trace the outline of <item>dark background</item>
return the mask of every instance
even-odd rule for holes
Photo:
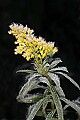
[[[20,23],[24,25],[26,25],[26,24],[31,28],[35,30],[35,35],[39,36],[40,35],[46,39],[46,41],[55,41],[56,45],[59,49],[59,52],[54,56],[56,57],[60,57],[63,61],[63,65],[67,66],[68,69],[70,73],[70,76],[80,85],[80,34],[80,0],[30,0],[0,0],[0,120],[4,118],[8,119],[9,120],[25,120],[26,108],[28,105],[23,104],[19,103],[16,101],[16,97],[22,85],[23,85],[25,76],[20,74],[21,75],[16,75],[16,70],[27,67],[28,68],[30,67],[29,62],[27,62],[24,58],[19,55],[15,56],[14,54],[14,50],[15,46],[14,43],[15,39],[12,35],[8,35],[9,25],[14,22],[16,23]],[[67,98],[71,100],[76,98],[80,96],[80,92],[69,82],[65,79],[64,78],[61,82],[63,89],[65,92]]]

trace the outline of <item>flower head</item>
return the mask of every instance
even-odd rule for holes
[[[47,56],[51,56],[55,54],[58,50],[55,46],[54,48],[54,42],[47,42],[41,37],[37,38],[36,35],[35,37],[33,33],[34,31],[27,27],[27,24],[24,28],[24,26],[20,24],[20,25],[14,23],[9,26],[11,30],[7,33],[12,34],[14,35],[17,40],[16,39],[15,44],[19,44],[18,45],[15,50],[15,54],[22,54],[23,57],[26,58],[27,62],[28,61],[32,58],[37,61],[37,60],[45,58]]]

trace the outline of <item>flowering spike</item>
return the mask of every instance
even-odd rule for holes
[[[36,35],[35,37],[33,33],[34,31],[27,27],[27,24],[24,28],[24,26],[20,24],[19,25],[14,23],[9,26],[11,30],[7,32],[10,34],[13,34],[17,40],[16,42],[15,40],[15,44],[19,44],[18,45],[15,50],[15,54],[22,54],[23,57],[26,58],[27,62],[28,61],[32,58],[36,61],[37,61],[46,57],[47,56],[51,56],[55,54],[58,50],[55,46],[54,48],[54,42],[47,42],[41,37],[37,38]]]

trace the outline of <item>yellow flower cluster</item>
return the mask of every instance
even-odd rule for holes
[[[48,55],[51,56],[55,54],[58,50],[55,46],[54,48],[54,42],[47,42],[41,37],[37,38],[36,35],[35,37],[33,33],[34,31],[27,27],[27,24],[24,28],[24,26],[20,24],[20,25],[14,23],[9,26],[11,30],[7,33],[12,34],[13,34],[17,40],[16,42],[15,40],[15,44],[19,44],[18,45],[15,50],[15,54],[22,54],[23,57],[26,58],[27,62],[28,61],[32,58],[37,61],[37,60],[42,59]]]

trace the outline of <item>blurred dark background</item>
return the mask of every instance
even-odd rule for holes
[[[40,35],[46,39],[46,41],[55,41],[55,45],[59,48],[59,52],[54,56],[56,57],[60,57],[63,61],[63,65],[67,66],[68,69],[70,73],[70,76],[80,85],[80,34],[80,0],[29,0],[0,0],[0,120],[4,120],[2,119],[4,118],[8,120],[25,120],[26,108],[29,106],[24,104],[19,103],[16,101],[16,97],[22,85],[23,85],[25,76],[20,74],[18,75],[16,74],[16,70],[27,67],[28,68],[30,68],[29,62],[27,62],[24,58],[19,55],[15,56],[14,54],[14,50],[15,46],[14,43],[15,39],[12,35],[8,35],[9,25],[14,22],[16,23],[20,23],[24,25],[26,25],[26,24],[31,28],[35,30],[35,35],[39,36]],[[76,99],[80,96],[80,92],[69,82],[65,79],[64,78],[61,82],[62,86],[67,98],[71,100]]]

